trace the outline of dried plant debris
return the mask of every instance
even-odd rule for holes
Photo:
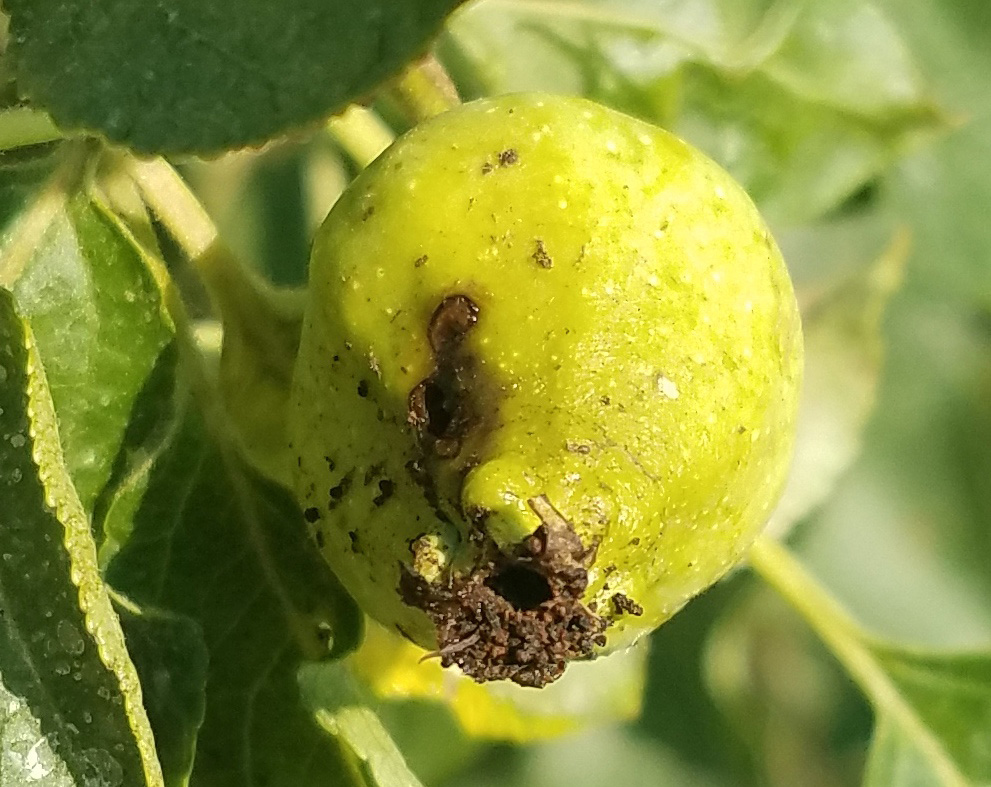
[[[545,496],[528,501],[543,523],[509,555],[501,554],[490,541],[479,564],[468,573],[450,576],[446,581],[431,583],[405,570],[399,588],[406,603],[425,610],[436,626],[442,666],[456,666],[477,681],[507,679],[525,687],[543,687],[561,676],[570,660],[591,658],[596,646],[604,645],[607,620],[593,613],[581,601],[588,582],[587,567],[594,556],[594,549],[585,549],[570,523],[554,509]]]

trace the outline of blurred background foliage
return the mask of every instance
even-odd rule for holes
[[[527,88],[581,94],[673,129],[720,161],[746,185],[773,226],[805,303],[873,262],[900,228],[911,241],[903,283],[890,302],[883,321],[884,360],[876,404],[862,437],[862,450],[823,505],[801,520],[792,544],[814,572],[870,631],[899,642],[941,647],[991,647],[991,346],[991,162],[991,4],[982,0],[482,0],[464,7],[452,18],[435,51],[466,97]],[[859,782],[873,723],[868,705],[797,616],[745,571],[709,591],[652,637],[643,714],[638,722],[595,728],[559,740],[520,746],[469,741],[445,708],[423,700],[383,703],[379,710],[414,770],[427,785],[610,785],[616,783],[682,785],[843,785]],[[355,170],[329,137],[319,134],[182,167],[234,250],[280,285],[304,282],[309,237]],[[380,101],[379,113],[401,131],[405,124],[399,108]]]

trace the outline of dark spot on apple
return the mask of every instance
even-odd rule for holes
[[[329,490],[329,510],[332,510],[346,495],[350,489],[353,481],[354,472],[353,470],[345,474],[339,482]]]
[[[458,294],[446,297],[434,311],[427,329],[428,339],[435,358],[435,370],[413,388],[408,397],[408,421],[417,431],[421,442],[433,455],[443,458],[454,458],[460,453],[463,437],[477,419],[471,400],[470,390],[476,379],[474,358],[462,350],[462,341],[478,321],[479,308],[468,296]]]
[[[498,155],[498,162],[500,166],[504,167],[513,165],[517,163],[519,159],[518,152],[514,149],[510,148],[500,152]]]
[[[549,269],[553,267],[553,260],[547,251],[544,243],[542,239],[536,239],[536,248],[531,258],[536,262],[538,266],[544,269]]]
[[[378,482],[379,494],[373,498],[373,504],[378,507],[382,505],[390,499],[395,490],[395,486],[394,482],[388,479],[383,479]]]
[[[635,616],[641,616],[644,611],[642,606],[631,599],[623,593],[615,593],[611,598],[612,603],[618,615],[625,613]]]
[[[442,508],[434,477],[426,468],[426,457],[420,457],[408,461],[405,466],[413,482],[421,488],[424,499],[438,520],[445,523],[451,523],[450,518]]]
[[[460,343],[468,333],[477,323],[479,315],[479,307],[466,295],[457,294],[444,298],[434,311],[429,322],[428,335],[431,347],[438,358],[453,356]]]

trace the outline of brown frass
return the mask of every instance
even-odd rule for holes
[[[635,616],[641,616],[644,611],[642,606],[629,597],[622,593],[615,593],[611,598],[612,603],[617,613],[620,614],[626,613]]]
[[[528,501],[543,523],[508,555],[500,552],[490,540],[484,545],[479,559],[471,571],[443,576],[432,583],[404,568],[399,589],[405,603],[423,609],[435,624],[442,666],[456,666],[478,682],[507,679],[525,687],[542,687],[561,677],[569,661],[593,657],[595,647],[604,645],[607,621],[592,612],[580,601],[588,584],[587,568],[594,556],[594,548],[585,550],[572,525],[542,496]]]
[[[549,269],[553,267],[553,260],[549,254],[542,239],[536,239],[535,244],[535,251],[531,256],[538,266],[544,269]]]

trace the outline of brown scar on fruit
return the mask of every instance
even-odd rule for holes
[[[515,165],[519,160],[519,156],[516,150],[512,148],[508,148],[499,152],[496,156],[497,166],[504,167]],[[492,172],[495,167],[491,161],[487,161],[482,164],[481,170],[482,174],[486,175]]]
[[[605,644],[606,619],[595,614],[581,600],[588,584],[588,568],[595,556],[595,545],[585,548],[572,525],[543,495],[527,501],[542,523],[507,555],[488,540],[473,568],[465,572],[450,573],[433,584],[403,566],[398,589],[405,603],[424,610],[436,627],[438,650],[431,655],[440,657],[442,666],[456,666],[478,682],[507,679],[526,687],[542,687],[560,678],[569,661],[592,658],[595,648]]]
[[[547,251],[544,243],[542,239],[536,239],[535,243],[536,247],[534,252],[531,256],[538,266],[544,269],[550,269],[553,265],[553,260]]]
[[[427,336],[435,358],[435,367],[432,373],[413,388],[408,396],[407,419],[417,431],[422,445],[431,453],[442,458],[455,458],[460,452],[463,438],[477,418],[472,406],[470,392],[475,379],[474,360],[470,355],[460,351],[462,341],[478,321],[479,308],[468,296],[459,294],[445,297],[435,310],[429,322]]]
[[[498,155],[498,162],[500,166],[510,166],[517,163],[519,159],[517,151],[511,147],[502,151]]]

